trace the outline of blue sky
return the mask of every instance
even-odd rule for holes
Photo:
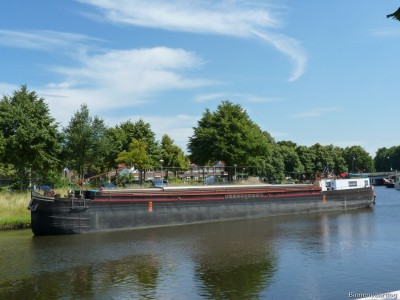
[[[159,140],[164,133],[169,135],[185,150],[189,135],[206,108],[213,110],[225,99],[242,106],[259,126],[270,133],[277,141],[290,140],[300,145],[329,144],[342,147],[360,145],[373,156],[378,148],[400,145],[399,133],[396,129],[400,106],[397,86],[400,76],[400,22],[386,18],[386,14],[393,12],[399,7],[400,1],[341,0],[331,1],[306,0],[302,1],[280,0],[172,1],[100,0],[15,0],[0,2],[0,95],[10,95],[24,83],[46,100],[53,116],[65,127],[83,102],[87,104],[92,115],[98,115],[110,126],[129,120],[136,121],[140,118],[150,123]]]

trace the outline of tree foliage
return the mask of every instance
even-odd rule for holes
[[[108,171],[115,168],[117,163],[121,162],[143,170],[160,167],[160,158],[164,167],[184,170],[189,168],[189,159],[167,134],[157,141],[149,123],[141,119],[135,122],[128,120],[108,129],[99,117],[90,117],[88,106],[84,105],[72,117],[68,126],[59,133],[58,125],[51,116],[47,104],[33,92],[23,86],[9,97],[5,95],[0,102],[0,175],[8,175],[18,180],[21,188],[27,186],[29,176],[61,183],[62,179],[58,177],[63,166],[78,171],[81,177],[86,173],[95,174]],[[232,179],[236,169],[240,172],[265,178],[269,181],[280,182],[285,176],[302,173],[313,174],[320,172],[328,172],[335,174],[346,172],[354,172],[393,171],[400,169],[400,146],[379,149],[374,159],[360,146],[355,145],[344,149],[333,145],[322,145],[318,143],[311,146],[302,146],[290,141],[275,142],[274,138],[252,121],[246,111],[240,106],[224,100],[213,113],[207,108],[189,140],[188,146],[192,163],[204,166],[211,166],[216,162],[223,161],[229,178]]]
[[[400,8],[399,8],[394,12],[392,13],[387,15],[387,18],[392,18],[398,21],[400,21]]]
[[[70,121],[68,126],[64,130],[64,148],[63,150],[66,162],[70,168],[78,171],[81,179],[83,178],[85,173],[89,173],[91,172],[95,174],[100,171],[103,164],[107,146],[106,142],[104,138],[106,132],[106,128],[103,120],[96,116],[94,118],[90,116],[88,107],[84,103],[79,111],[76,112]]]
[[[381,172],[395,171],[400,170],[400,146],[395,146],[388,148],[384,147],[379,149],[378,150],[374,159],[374,164],[376,168],[376,171]]]
[[[43,98],[39,98],[37,94],[33,91],[29,91],[24,84],[20,89],[15,91],[11,97],[5,95],[0,102],[0,137],[2,150],[0,150],[3,164],[13,165],[17,173],[21,189],[26,186],[29,176],[35,175],[39,177],[43,180],[49,170],[60,168],[58,157],[61,148],[60,145],[61,139],[58,130],[58,125],[50,115],[49,109]]]
[[[130,147],[124,148],[126,143],[127,137],[123,130],[122,130],[116,126],[116,127],[107,128],[105,132],[104,138],[104,142],[107,146],[106,150],[104,154],[104,165],[108,170],[113,169],[117,167],[116,159],[119,153],[125,150],[129,150]]]
[[[143,181],[143,173],[147,169],[151,168],[153,165],[147,151],[147,145],[145,141],[132,138],[132,140],[128,151],[124,150],[120,153],[118,155],[116,159],[116,163],[123,163],[128,166],[134,167],[139,170],[140,174],[140,181]]]
[[[297,155],[298,153],[299,159],[303,168],[303,172],[307,174],[312,174],[316,172],[315,161],[315,156],[316,158],[315,152],[312,148],[304,146],[298,146],[297,145],[296,150]]]
[[[375,171],[374,162],[372,158],[365,149],[364,149],[360,146],[352,146],[350,147],[346,147],[343,152],[343,158],[345,159],[348,171],[353,173],[353,166],[354,168],[354,172],[360,172],[364,173],[373,172]]]
[[[184,153],[181,148],[174,144],[174,141],[167,135],[163,135],[161,142],[161,156],[163,161],[163,166],[168,168],[172,168],[176,171],[185,170],[189,168],[190,163],[188,157]]]
[[[303,173],[305,172],[304,167],[301,162],[300,158],[297,152],[296,151],[296,144],[292,142],[284,141],[282,141],[277,143],[279,148],[279,151],[282,156],[283,161],[285,165],[285,172],[288,173]]]
[[[150,159],[147,152],[147,145],[144,141],[133,138],[129,147],[129,151],[125,150],[118,154],[116,161],[118,163],[123,163],[129,166],[133,166],[137,169],[147,169],[151,167]]]
[[[352,171],[353,157],[357,162],[355,170],[357,172],[370,172],[374,171],[373,161],[370,155],[360,146],[354,146],[343,149],[333,145],[327,145],[325,146],[318,143],[315,144],[310,147],[302,146],[298,146],[294,143],[289,141],[282,141],[278,143],[285,165],[285,170],[287,173],[298,172],[303,172],[307,174],[324,173],[338,174]],[[297,157],[293,154],[293,150],[297,153]]]
[[[149,158],[149,163],[154,166],[158,165],[159,163],[161,153],[160,152],[160,148],[158,142],[156,141],[155,134],[152,130],[150,124],[145,122],[141,119],[137,120],[139,121],[133,122],[130,120],[122,123],[115,128],[121,131],[121,135],[124,139],[121,151],[129,149],[132,139],[143,141],[146,145]]]
[[[240,105],[236,105],[228,101],[223,101],[213,113],[206,109],[202,118],[198,122],[198,126],[193,128],[195,133],[189,139],[188,148],[190,152],[190,157],[193,162],[204,165],[209,161],[224,161],[226,165],[231,166],[235,165],[248,166],[257,166],[257,171],[265,175],[269,174],[275,166],[276,162],[271,155],[273,155],[274,147],[267,138],[267,136],[249,117],[246,111]],[[232,179],[233,171],[229,169],[229,175]]]

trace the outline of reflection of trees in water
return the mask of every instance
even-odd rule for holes
[[[79,267],[64,272],[48,273],[44,273],[34,277],[26,278],[22,280],[1,282],[0,287],[0,299],[43,299],[78,298],[93,297],[93,282],[94,274],[92,268]]]
[[[90,265],[78,267],[58,272],[46,272],[34,277],[30,277],[14,281],[0,281],[0,299],[58,299],[62,298],[73,299],[92,298],[97,295],[101,295],[102,291],[108,292],[112,286],[116,286],[121,283],[125,284],[131,282],[135,290],[131,292],[139,298],[152,299],[155,293],[159,271],[159,266],[157,260],[152,256],[131,256],[118,261],[110,261],[96,266]]]
[[[196,274],[197,279],[202,281],[203,284],[200,293],[202,297],[216,299],[246,299],[259,297],[261,292],[267,288],[271,280],[276,269],[276,259],[272,253],[268,251],[259,251],[259,253],[225,253],[218,257],[208,258],[210,257],[203,257],[201,262],[197,265]]]
[[[81,267],[76,269],[69,274],[71,275],[66,278],[70,277],[70,283],[72,289],[71,294],[72,297],[79,298],[93,296],[93,285],[94,273],[92,268],[85,267]]]
[[[138,297],[151,299],[155,294],[160,267],[157,259],[153,256],[148,256],[143,255],[139,256],[131,256],[117,262],[110,261],[101,266],[100,273],[105,275],[101,283],[108,289],[108,287],[121,283],[127,284],[127,282],[132,283],[132,285],[135,289]]]
[[[188,292],[185,281],[192,285],[191,270],[194,265],[195,275],[194,282],[203,297],[220,297],[231,298],[257,295],[269,285],[277,264],[272,245],[276,231],[273,221],[267,224],[262,220],[248,220],[244,221],[213,223],[138,231],[94,235],[46,237],[32,238],[31,247],[19,254],[13,253],[14,257],[31,257],[24,262],[25,269],[15,272],[15,268],[9,268],[9,274],[0,279],[0,299],[54,299],[111,298],[118,294],[128,298],[154,299],[167,292],[177,295]],[[187,263],[181,268],[167,269],[170,264],[179,265],[182,257]],[[164,285],[170,281],[174,286]],[[177,291],[175,287],[180,287],[183,291]]]
[[[209,231],[203,238],[200,254],[196,258],[195,278],[200,282],[200,295],[205,298],[220,299],[242,299],[255,298],[259,297],[261,292],[266,289],[269,285],[277,268],[277,257],[272,246],[272,242],[274,231],[267,228],[262,223],[255,221],[243,221],[241,222],[232,222],[220,223],[219,226],[210,227],[214,231]]]

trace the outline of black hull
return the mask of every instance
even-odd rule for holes
[[[193,193],[184,197],[163,193],[134,196],[127,194],[118,195],[96,192],[86,195],[85,199],[77,198],[44,197],[33,193],[30,205],[31,212],[32,230],[35,235],[47,235],[80,233],[115,230],[167,226],[254,218],[305,213],[346,210],[370,207],[374,202],[374,193],[371,187],[354,190],[321,192],[312,190],[294,190],[282,192],[259,192],[253,193],[249,190],[242,194],[217,192],[213,193]]]

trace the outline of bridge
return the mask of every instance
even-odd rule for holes
[[[387,172],[383,172],[363,173],[350,173],[349,175],[353,177],[367,177],[371,180],[371,184],[376,185],[383,185],[384,183],[384,178],[393,177],[398,173],[394,171],[388,171]]]

